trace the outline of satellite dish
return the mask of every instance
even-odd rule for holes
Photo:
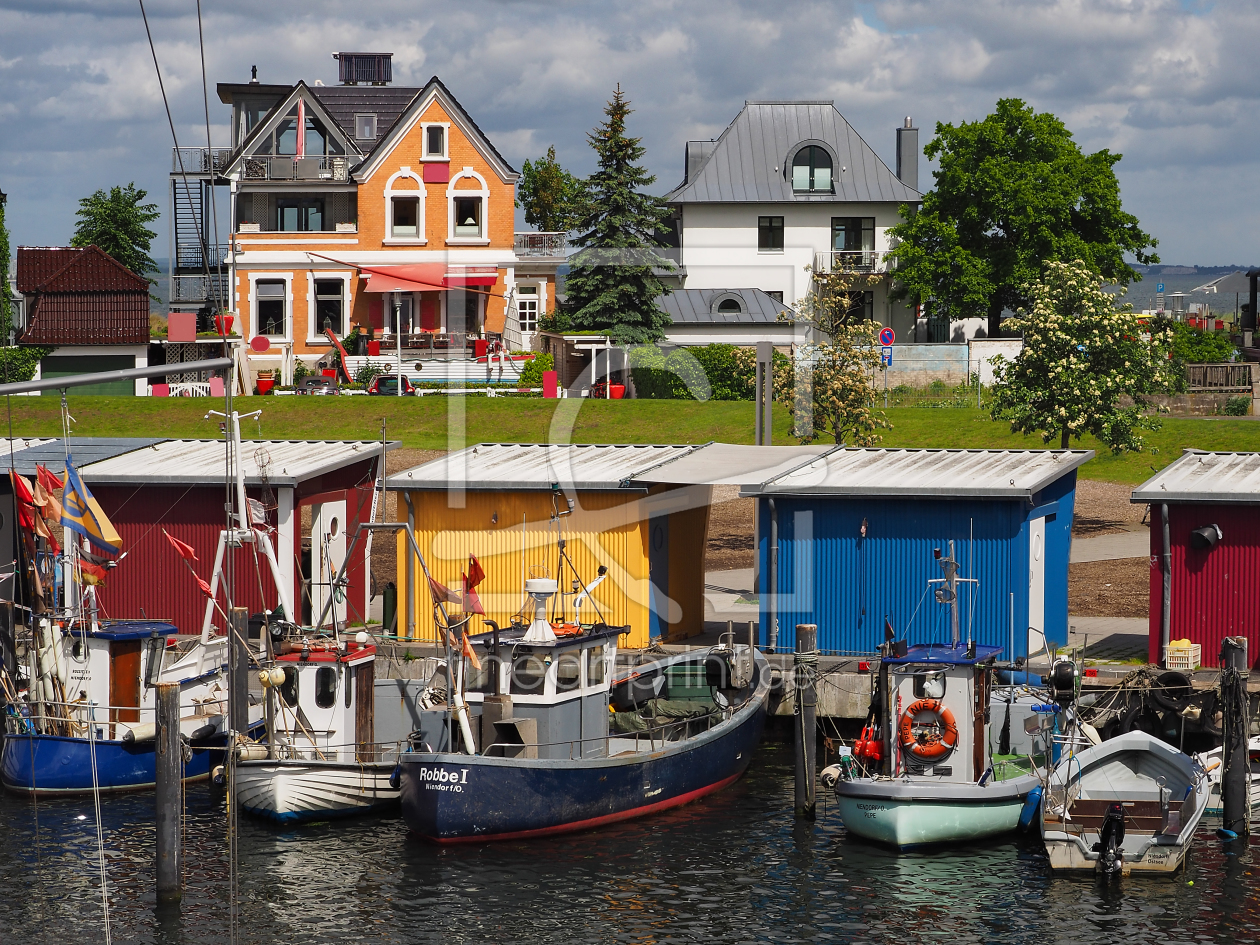
[[[252,338],[250,342],[250,346],[252,350],[258,353],[263,353],[269,350],[271,346],[270,340],[264,336],[259,335]]]

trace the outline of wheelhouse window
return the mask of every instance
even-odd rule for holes
[[[758,250],[764,252],[781,252],[784,248],[784,218],[780,216],[759,216],[758,221]]]
[[[324,224],[324,200],[320,198],[289,198],[276,200],[277,220],[277,230],[295,232],[322,231]]]
[[[330,708],[335,704],[337,686],[336,671],[330,667],[320,667],[316,672],[315,699],[318,708]]]
[[[392,197],[392,217],[391,236],[401,238],[418,238],[419,197]]]
[[[531,333],[536,331],[539,308],[539,291],[537,285],[519,285],[517,289],[517,307],[519,324],[522,332]]]
[[[299,690],[299,675],[296,667],[284,667],[285,680],[278,688],[279,697],[284,704],[289,707],[294,707],[298,704]]]
[[[286,337],[287,310],[286,286],[283,280],[259,280],[255,286],[255,293],[258,323],[257,328],[258,333],[270,337]]]
[[[556,667],[557,677],[557,692],[563,692],[571,691],[581,687],[582,681],[582,669],[580,653],[569,653],[561,656],[557,661]]]
[[[315,280],[316,322],[316,331],[321,333],[329,327],[340,337],[348,333],[344,324],[344,281],[340,279]]]
[[[605,673],[605,666],[604,649],[601,645],[590,649],[587,654],[587,686],[593,686],[602,685]]]
[[[358,140],[374,140],[377,136],[377,116],[374,114],[357,114],[355,117],[355,135]]]
[[[426,157],[442,157],[446,155],[445,140],[445,128],[441,126],[429,126],[426,130],[425,140],[426,144],[425,153]]]
[[[454,232],[456,237],[481,237],[482,209],[482,201],[480,197],[457,197],[454,202],[455,222]]]
[[[822,146],[808,145],[797,151],[792,164],[792,179],[793,191],[797,193],[833,193],[833,163],[830,155]]]

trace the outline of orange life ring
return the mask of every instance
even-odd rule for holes
[[[578,636],[582,633],[582,629],[580,625],[572,623],[567,623],[556,621],[552,621],[551,625],[553,632],[557,637]]]
[[[937,700],[921,699],[908,706],[900,719],[899,736],[901,749],[919,760],[929,761],[943,758],[952,752],[957,742],[958,732],[953,714]],[[942,731],[938,734],[921,733],[918,737],[912,730],[916,716],[921,713],[933,713]]]

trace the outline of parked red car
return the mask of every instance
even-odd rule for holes
[[[378,375],[372,378],[367,388],[367,394],[372,395],[398,396],[398,376],[392,375]],[[407,377],[403,374],[402,381],[402,394],[407,395],[415,395],[415,388]]]

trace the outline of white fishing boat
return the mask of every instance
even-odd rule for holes
[[[1221,791],[1224,751],[1223,747],[1219,747],[1198,754],[1194,757],[1204,769],[1208,777],[1209,789],[1209,798],[1204,814],[1210,817],[1219,817],[1223,815],[1223,807]],[[1248,753],[1250,770],[1249,777],[1249,790],[1250,806],[1253,811],[1260,811],[1260,735],[1249,738]]]
[[[993,667],[1001,648],[961,642],[958,613],[958,583],[975,579],[959,579],[951,543],[949,556],[938,559],[945,577],[937,580],[936,601],[950,606],[952,643],[889,647],[891,652],[881,661],[871,721],[847,762],[824,770],[822,783],[834,791],[843,823],[851,834],[900,849],[977,840],[1016,830],[1027,795],[1039,784],[1037,773],[1025,759],[995,757],[990,712],[977,708],[990,706]]]
[[[1206,773],[1196,760],[1146,732],[1133,731],[1083,750],[1065,752],[1050,773],[1042,804],[1041,831],[1053,871],[1096,871],[1105,875],[1139,872],[1173,872],[1182,866],[1211,793]]]
[[[390,779],[398,760],[399,743],[380,745],[375,742],[375,647],[361,631],[353,640],[311,635],[281,642],[273,664],[259,673],[273,707],[268,744],[254,744],[241,751],[235,770],[237,796],[243,811],[286,823],[310,821],[366,813],[397,802],[400,792]]]

